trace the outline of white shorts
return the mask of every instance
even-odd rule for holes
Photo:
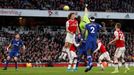
[[[119,47],[121,48],[117,48],[115,52],[114,58],[120,58],[120,57],[124,58],[124,54],[126,49],[124,48],[126,47]]]
[[[72,51],[70,51],[70,56],[72,60],[77,57],[76,52]]]
[[[66,35],[65,42],[72,43],[73,43],[73,39],[75,35],[70,34],[72,33],[67,33]]]
[[[102,59],[111,60],[108,52],[104,52],[106,53],[101,54],[99,58],[99,60],[104,60]]]

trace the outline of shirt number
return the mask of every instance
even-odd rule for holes
[[[123,34],[121,33],[118,35],[120,36],[120,40],[124,40],[125,39]]]
[[[91,29],[91,33],[95,33],[95,28],[93,27],[89,28]]]

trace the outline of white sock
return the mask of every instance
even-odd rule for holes
[[[71,69],[71,64],[69,64],[67,69]]]
[[[73,69],[76,69],[76,63],[73,64]]]
[[[100,65],[103,70],[104,68],[104,67],[102,63]]]
[[[115,67],[115,71],[118,71],[118,64],[115,64],[114,67]]]
[[[73,69],[77,69],[76,68],[77,59],[74,59]]]
[[[128,64],[126,62],[124,65],[126,69],[129,69]]]

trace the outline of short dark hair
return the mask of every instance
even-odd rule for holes
[[[68,15],[68,19],[70,19],[73,14],[74,14],[76,13],[71,13]]]
[[[121,28],[121,23],[116,23],[117,28]]]

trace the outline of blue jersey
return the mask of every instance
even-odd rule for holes
[[[92,22],[93,23],[86,24],[86,28],[85,26],[86,30],[88,30],[88,34],[87,39],[89,41],[96,40],[97,38],[97,33],[100,29],[102,26],[100,24]]]
[[[19,49],[24,45],[22,40],[17,40],[13,39],[11,42],[12,47],[12,51],[20,52],[19,51]]]
[[[92,52],[93,51],[96,49],[96,44],[97,36],[97,32],[100,30],[101,26],[100,24],[94,23],[89,23],[91,24],[87,24],[85,28],[88,30],[88,35],[86,41],[86,46],[85,47],[88,52],[89,48]]]

